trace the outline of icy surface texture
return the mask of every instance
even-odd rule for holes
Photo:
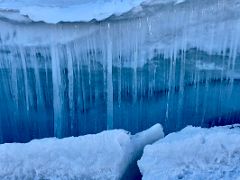
[[[239,165],[240,155],[240,129],[239,125],[232,125],[234,126],[217,127],[206,129],[193,127],[189,126],[182,130],[182,131],[170,134],[163,139],[158,141],[152,145],[145,146],[143,157],[137,162],[143,175],[143,180],[155,180],[160,179],[164,180],[179,179],[236,179],[240,179],[240,169]]]
[[[85,23],[68,23],[48,24],[43,22],[15,21],[6,17],[0,18],[0,142],[25,142],[35,138],[55,136],[59,137],[74,136],[91,133],[96,133],[106,129],[122,128],[135,133],[147,128],[158,122],[162,123],[167,133],[179,130],[189,124],[207,126],[229,124],[240,121],[239,115],[240,109],[240,71],[239,40],[240,7],[238,0],[200,0],[170,1],[157,0],[143,2],[140,9],[109,18],[99,22],[93,21]],[[2,12],[16,18],[12,11]],[[2,1],[3,4],[11,1]]]
[[[9,179],[75,179],[97,179],[108,180],[119,179],[139,151],[141,151],[146,144],[150,144],[163,137],[163,133],[161,125],[158,124],[145,131],[132,136],[127,132],[123,130],[117,130],[107,131],[94,135],[89,135],[77,137],[73,137],[62,139],[51,138],[39,140],[34,140],[25,144],[19,144],[15,143],[9,144],[4,144],[0,145],[0,177],[2,180]]]

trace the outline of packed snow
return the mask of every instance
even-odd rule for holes
[[[234,126],[216,127],[209,129],[205,129],[198,127],[187,127],[179,132],[170,134],[152,145],[145,146],[143,157],[138,162],[144,180],[171,179],[204,179],[208,180],[217,179],[240,179],[240,126],[235,124]]]
[[[141,151],[146,144],[152,143],[163,137],[163,133],[161,125],[157,124],[156,125],[145,131],[132,136],[127,132],[123,130],[115,130],[107,131],[94,135],[88,135],[80,137],[73,137],[62,139],[51,138],[39,140],[34,140],[25,144],[16,143],[0,145],[0,180],[9,179],[57,179],[61,177],[61,179],[119,179],[138,152]]]

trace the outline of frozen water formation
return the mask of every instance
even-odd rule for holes
[[[206,129],[189,126],[179,132],[170,134],[163,139],[158,141],[152,145],[149,145],[145,147],[143,156],[138,163],[140,170],[143,175],[143,180],[155,180],[160,179],[164,180],[181,179],[204,179],[208,180],[217,179],[240,179],[240,169],[239,165],[240,155],[240,125],[232,125],[234,126],[217,127]]]
[[[137,154],[141,151],[146,144],[150,144],[163,137],[163,132],[160,124],[157,124],[149,129],[135,135],[131,135],[127,132],[123,130],[115,130],[107,131],[94,135],[89,135],[77,137],[73,137],[62,139],[51,138],[39,140],[34,140],[28,143],[24,144],[17,143],[5,144],[0,145],[0,176],[1,180],[10,179],[86,179],[111,180],[116,179],[120,179],[127,167],[134,159]]]
[[[76,136],[99,132],[107,129],[122,128],[135,133],[147,128],[156,123],[162,123],[167,133],[182,129],[188,124],[207,127],[215,125],[230,124],[239,121],[240,103],[240,62],[239,51],[240,5],[239,0],[143,0],[99,1],[55,0],[0,0],[0,142],[26,142],[36,138]]]

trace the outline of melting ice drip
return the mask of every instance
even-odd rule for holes
[[[15,23],[2,20],[0,26],[0,84],[0,142],[27,141],[32,139],[52,136],[61,137],[99,132],[105,129],[122,128],[135,132],[142,130],[158,122],[165,125],[166,133],[180,129],[188,124],[207,126],[215,121],[221,124],[221,118],[227,119],[225,123],[231,123],[231,114],[237,114],[240,109],[240,83],[239,32],[239,19],[228,11],[225,4],[201,4],[196,8],[194,4],[189,3],[184,5],[147,7],[145,11],[150,15],[131,19],[114,20],[110,19],[102,22],[49,24],[41,23],[31,23],[27,24]]]

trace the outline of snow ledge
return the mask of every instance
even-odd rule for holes
[[[142,174],[144,180],[163,179],[215,179],[240,179],[240,125],[234,125],[233,126],[217,127],[206,129],[189,126],[179,132],[170,134],[152,145],[145,146],[143,157],[138,161],[138,165]]]
[[[62,139],[50,138],[39,140],[34,140],[25,144],[18,143],[4,144],[0,145],[0,179],[59,179],[57,178],[66,179],[120,179],[128,166],[135,158],[136,154],[143,150],[143,149],[146,144],[150,144],[163,137],[162,125],[158,124],[149,129],[140,133],[133,135],[123,130],[115,130],[107,131],[94,135],[89,135],[77,137],[73,137]]]

